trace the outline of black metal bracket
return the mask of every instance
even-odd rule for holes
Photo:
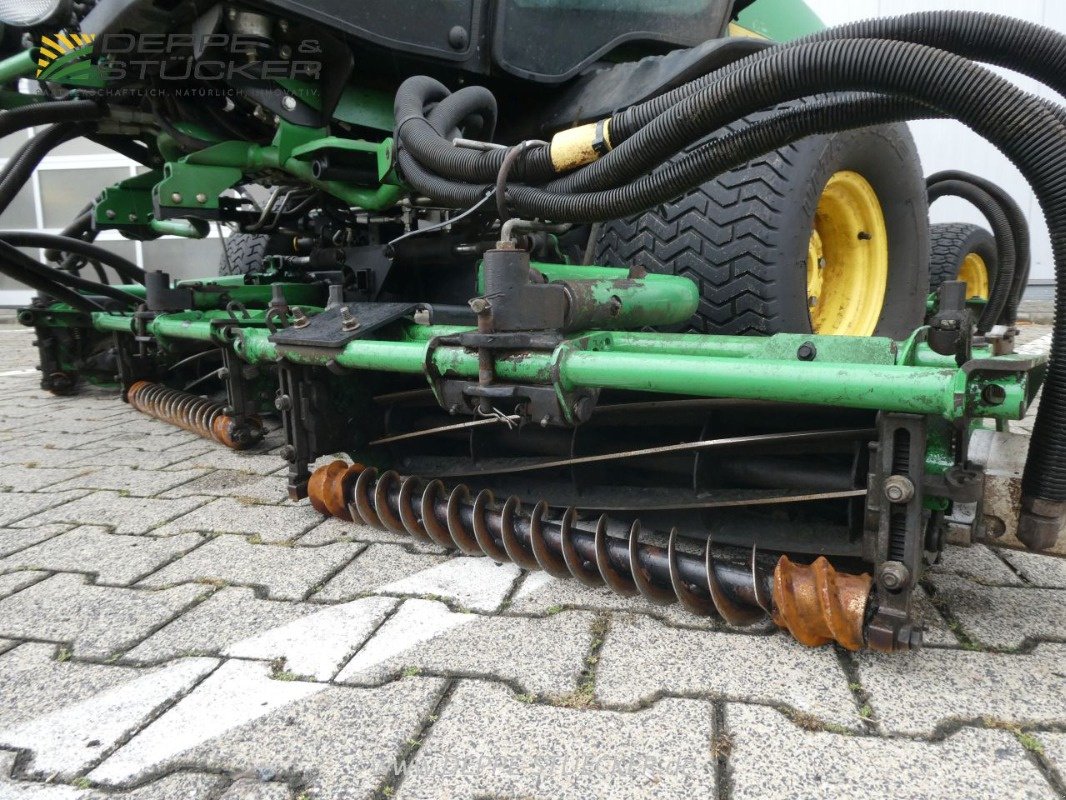
[[[882,651],[911,649],[920,646],[923,632],[913,619],[913,591],[921,575],[928,525],[938,522],[924,510],[922,488],[925,484],[926,419],[920,415],[885,413],[879,419],[879,439],[871,466],[868,485],[864,558],[875,564],[875,604],[867,628],[868,643],[872,648]]]
[[[412,303],[348,303],[328,309],[307,319],[306,323],[300,326],[295,325],[278,330],[269,340],[280,347],[314,347],[338,350],[355,340],[366,338],[381,328],[413,314],[418,306]]]

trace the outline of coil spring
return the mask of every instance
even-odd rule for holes
[[[782,555],[771,578],[757,567],[754,550],[747,566],[716,560],[709,539],[700,556],[679,550],[677,529],[670,532],[665,549],[641,541],[641,522],[633,521],[627,538],[607,535],[608,519],[601,515],[593,533],[575,527],[576,511],[568,508],[559,520],[547,520],[548,503],[542,501],[526,514],[515,496],[498,503],[490,490],[483,490],[474,497],[466,485],[456,485],[449,493],[439,479],[426,483],[416,478],[336,461],[315,471],[307,485],[311,503],[320,513],[415,537],[469,555],[484,555],[500,563],[511,562],[527,570],[541,569],[556,577],[573,577],[587,586],[605,586],[624,596],[640,595],[657,606],[677,601],[692,614],[706,616],[715,613],[732,626],[751,625],[768,616],[802,643],[811,646],[834,642],[854,651],[863,647],[865,611],[872,582],[868,575],[839,574],[824,557],[809,565],[795,564]]]
[[[131,386],[127,393],[127,400],[134,408],[157,419],[168,422],[205,438],[210,439],[236,450],[241,450],[258,441],[263,435],[262,423],[256,418],[239,419],[226,413],[224,404],[149,381],[138,381]]]

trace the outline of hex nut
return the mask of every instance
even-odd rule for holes
[[[909,502],[913,499],[915,492],[914,484],[907,477],[900,475],[892,475],[887,478],[884,483],[883,490],[885,497],[892,503],[900,504]]]

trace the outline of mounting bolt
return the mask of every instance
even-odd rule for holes
[[[171,199],[173,203],[177,204],[181,204],[183,201],[183,197],[181,193],[177,192],[173,192],[171,195]]]
[[[905,565],[897,561],[888,561],[883,564],[880,573],[880,582],[887,590],[895,592],[903,589],[910,583],[910,571]]]
[[[491,303],[485,298],[479,297],[471,299],[468,303],[470,308],[475,314],[480,315],[487,313],[491,310]]]
[[[1005,388],[997,384],[989,384],[983,388],[981,395],[983,402],[988,405],[993,406],[1002,405],[1006,399],[1006,392]]]
[[[294,111],[297,106],[297,102],[295,98],[291,96],[287,95],[282,99],[282,107],[288,111]]]
[[[114,209],[106,209],[105,216],[109,219],[114,219],[118,216]]]
[[[291,311],[293,319],[293,327],[299,329],[307,327],[310,323],[310,319],[300,307],[294,306]]]
[[[279,55],[282,60],[289,60],[292,54],[292,50],[290,46],[284,44],[279,50]]]
[[[812,342],[804,342],[797,350],[797,358],[802,361],[813,361],[817,355],[817,350],[815,346]]]
[[[206,194],[201,192],[196,195],[196,201],[201,204],[205,204],[208,198]]]
[[[900,504],[909,502],[914,497],[915,491],[915,487],[911,480],[904,476],[900,475],[893,475],[888,477],[885,481],[883,489],[885,497],[892,503]]]
[[[225,380],[230,377],[230,369],[223,367],[217,370],[216,374],[219,379]]]
[[[138,221],[138,215],[134,213],[130,213],[128,216],[129,221],[134,223]]]
[[[815,295],[810,295],[807,300],[809,308],[813,308],[817,306],[818,302],[818,297]]]
[[[281,455],[283,459],[289,462],[295,461],[296,457],[296,451],[294,447],[290,445],[287,445],[281,449]]]
[[[356,330],[361,327],[361,324],[355,316],[350,311],[349,307],[345,306],[341,308],[341,315],[342,329],[347,332],[351,332]]]
[[[282,394],[275,399],[274,405],[277,410],[282,412],[291,410],[292,406],[292,400],[290,396]]]

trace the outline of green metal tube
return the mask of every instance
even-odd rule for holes
[[[662,393],[772,400],[926,414],[958,415],[962,401],[958,371],[907,367],[808,363],[797,361],[753,361],[749,364],[738,364],[735,359],[665,354],[571,351],[565,357],[559,371],[565,388],[580,387],[609,388]]]
[[[32,75],[36,72],[37,66],[32,50],[24,50],[0,61],[0,84],[7,83],[14,80]]]
[[[883,364],[810,362],[650,352],[578,349],[566,342],[555,352],[527,352],[497,357],[495,371],[500,380],[544,385],[556,378],[564,390],[580,387],[614,389],[694,396],[758,399],[957,417],[967,412],[967,406],[985,416],[1019,419],[1025,408],[1025,384],[1006,376],[997,382],[1007,393],[1003,403],[992,408],[980,405],[977,389],[961,369],[902,366]],[[347,369],[419,374],[424,373],[429,342],[416,340],[390,341],[361,339],[338,351],[286,350],[279,355],[292,363],[319,366],[332,363]],[[148,331],[163,338],[216,341],[210,319],[227,315],[223,312],[196,312],[192,315],[163,315],[148,323]],[[479,368],[477,352],[458,347],[446,346],[433,349],[432,360],[435,370],[446,377],[476,379]],[[264,329],[245,328],[233,345],[239,356],[252,363],[278,361],[279,352]],[[131,331],[132,316],[93,314],[97,330]],[[617,334],[598,333],[604,345]]]

